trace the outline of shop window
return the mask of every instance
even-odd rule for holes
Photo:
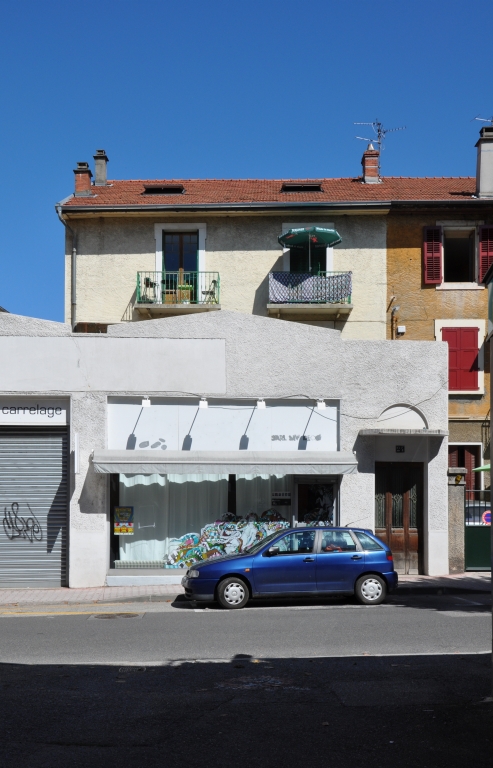
[[[282,475],[238,475],[234,476],[205,474],[161,475],[120,475],[119,477],[119,492],[112,495],[123,506],[131,506],[134,510],[134,534],[118,536],[118,553],[115,559],[115,568],[186,568],[202,560],[240,552],[249,545],[275,532],[290,527],[290,507],[272,507],[272,494],[291,490],[291,477]]]

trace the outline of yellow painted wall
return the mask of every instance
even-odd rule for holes
[[[392,296],[396,297],[392,305],[400,305],[396,324],[407,326],[405,335],[397,339],[398,344],[409,340],[435,340],[434,319],[487,319],[487,290],[437,290],[435,285],[423,285],[422,252],[423,227],[437,224],[437,220],[466,220],[464,214],[455,217],[449,214],[419,215],[404,215],[392,213],[388,216],[387,249],[387,338],[391,339],[390,301]],[[490,383],[488,359],[485,359],[485,395],[450,395],[449,400],[449,418],[483,418],[489,413],[489,397]]]

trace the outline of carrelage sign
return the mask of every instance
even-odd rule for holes
[[[41,399],[16,398],[0,398],[0,425],[17,425],[21,426],[42,425],[64,425],[68,423],[67,415],[68,407],[68,401]]]

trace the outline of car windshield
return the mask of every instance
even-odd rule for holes
[[[243,549],[243,553],[254,554],[261,549],[264,545],[272,540],[279,535],[282,531],[276,531],[268,536],[260,540],[261,541],[254,542]]]

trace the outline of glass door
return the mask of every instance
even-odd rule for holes
[[[162,280],[163,290],[163,303],[196,303],[198,296],[198,232],[177,233],[163,232],[163,276]]]

